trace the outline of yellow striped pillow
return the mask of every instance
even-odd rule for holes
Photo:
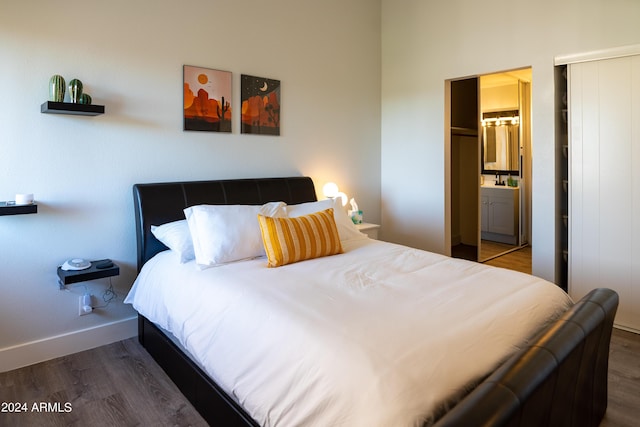
[[[333,208],[322,211],[294,218],[277,218],[258,215],[264,247],[268,258],[268,267],[277,267],[304,260],[325,256],[338,254],[343,252],[333,213]]]

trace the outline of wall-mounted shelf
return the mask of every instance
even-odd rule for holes
[[[57,269],[57,273],[59,280],[60,289],[64,289],[65,285],[91,280],[115,276],[119,275],[119,266],[107,259],[101,260],[91,261],[91,265],[89,268],[81,270],[64,270],[59,266]],[[112,264],[105,268],[98,268],[99,264],[110,262]]]
[[[33,203],[28,205],[16,205],[15,202],[0,202],[0,216],[11,215],[29,214],[33,214],[37,213],[37,204]]]
[[[105,106],[101,105],[71,103],[47,101],[41,105],[41,113],[61,114],[93,116],[104,114],[105,110]]]

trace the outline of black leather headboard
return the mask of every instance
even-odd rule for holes
[[[137,267],[139,271],[147,260],[167,248],[153,236],[150,230],[151,225],[158,225],[185,218],[183,210],[188,207],[201,204],[234,204],[255,205],[275,201],[283,201],[288,204],[304,203],[317,200],[313,181],[308,177],[285,177],[277,178],[242,179],[138,184],[133,186],[137,247]]]

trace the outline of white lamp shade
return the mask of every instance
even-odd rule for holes
[[[339,191],[338,185],[332,182],[327,182],[323,187],[323,193],[325,197],[330,198],[334,198],[338,195]]]
[[[345,193],[341,192],[336,184],[332,182],[327,182],[323,187],[323,194],[328,198],[334,198],[341,197],[342,207],[346,205],[348,199]]]

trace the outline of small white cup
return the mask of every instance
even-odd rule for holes
[[[16,194],[15,197],[15,201],[16,205],[25,205],[32,204],[34,201],[34,195],[30,193],[28,194]]]

